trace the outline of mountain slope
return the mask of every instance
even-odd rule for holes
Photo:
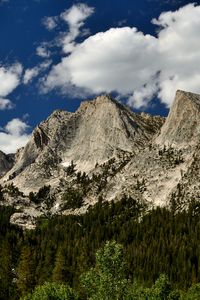
[[[196,94],[181,91],[177,91],[174,102],[171,108],[168,116],[159,134],[152,139],[151,147],[142,149],[137,156],[133,157],[126,167],[119,172],[116,177],[110,181],[104,193],[106,198],[110,200],[116,198],[120,199],[124,194],[134,195],[135,198],[141,201],[146,201],[155,205],[159,205],[164,206],[173,204],[179,207],[187,206],[190,201],[199,198],[200,192],[200,139],[200,96]]]
[[[176,94],[175,99],[165,123],[161,130],[161,134],[157,137],[156,142],[161,145],[173,146],[178,147],[188,147],[188,143],[194,145],[199,142],[200,132],[200,95],[179,90],[178,90]]]
[[[32,228],[35,217],[44,213],[69,213],[78,214],[83,213],[100,199],[104,201],[119,200],[126,196],[146,204],[150,208],[156,206],[168,206],[178,209],[187,208],[190,202],[199,199],[200,191],[200,96],[195,94],[182,91],[177,91],[175,99],[167,118],[153,117],[143,113],[139,115],[134,113],[127,108],[108,96],[101,96],[92,101],[85,101],[75,113],[56,111],[45,121],[40,124],[34,131],[30,140],[24,149],[20,150],[16,157],[16,161],[12,169],[8,171],[2,179],[2,183],[13,183],[27,194],[31,191],[36,191],[44,185],[51,185],[51,192],[55,197],[55,201],[51,207],[47,207],[48,203],[40,199],[39,205],[28,198],[23,199],[14,197],[9,202],[17,205],[24,212],[13,215],[12,219],[14,223]]]
[[[45,121],[40,124],[34,131],[30,140],[20,155],[14,166],[6,175],[3,180],[7,180],[11,177],[15,185],[26,192],[35,190],[47,183],[54,185],[58,182],[64,168],[70,165],[73,160],[77,170],[89,172],[95,168],[95,165],[104,163],[112,158],[122,159],[126,155],[135,155],[151,140],[153,136],[160,128],[163,123],[163,119],[159,117],[153,117],[144,114],[138,115],[132,112],[124,106],[115,101],[109,96],[98,96],[95,100],[83,102],[80,107],[75,113],[71,113],[63,111],[56,111]]]

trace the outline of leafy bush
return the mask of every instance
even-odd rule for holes
[[[187,293],[184,297],[185,300],[196,300],[200,299],[200,283],[197,283],[199,284],[194,285],[189,289]]]
[[[32,293],[20,299],[23,300],[78,300],[78,296],[77,295],[68,285],[53,283],[48,283],[48,282],[44,284],[44,285],[36,287]]]
[[[126,277],[126,271],[125,262],[123,258],[123,250],[121,245],[114,242],[107,242],[103,248],[97,251],[96,256],[96,263],[95,267],[91,269],[86,274],[82,276],[82,283],[90,300],[105,300],[124,299],[125,292],[128,285],[128,281]]]

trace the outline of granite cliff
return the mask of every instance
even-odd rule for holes
[[[13,167],[15,159],[15,155],[13,154],[6,155],[6,154],[1,151],[0,152],[0,177],[2,177],[4,175]]]
[[[100,165],[112,158],[121,159],[126,155],[130,155],[137,154],[141,149],[145,147],[152,138],[154,134],[158,132],[163,122],[163,118],[144,115],[146,114],[138,115],[134,113],[107,95],[98,97],[92,101],[85,101],[75,113],[71,113],[63,111],[55,111],[47,120],[43,122],[35,129],[29,142],[21,152],[12,169],[4,176],[3,180],[7,181],[11,178],[13,183],[26,193],[37,190],[46,183],[55,185],[61,175],[64,168],[70,165],[73,160],[78,171],[84,171],[88,173],[94,169],[96,164]]]
[[[7,202],[12,203],[23,211],[15,214],[12,218],[12,222],[28,227],[34,226],[35,217],[44,213],[84,213],[90,205],[94,204],[100,199],[104,201],[119,200],[124,196],[133,198],[147,204],[150,208],[156,205],[168,206],[176,210],[186,208],[190,200],[199,199],[200,191],[200,95],[181,91],[177,91],[174,102],[166,119],[158,116],[151,116],[144,113],[136,114],[123,105],[106,95],[100,96],[92,101],[85,101],[75,113],[63,111],[55,111],[48,119],[37,126],[32,135],[27,145],[19,151],[14,163],[5,164],[6,157],[0,158],[1,183],[4,187],[14,183],[26,196],[12,197],[7,197]],[[55,198],[50,207],[42,201],[36,205],[28,196],[29,192],[35,192],[44,185],[51,185],[50,193]],[[70,195],[78,191],[81,201],[77,207],[73,205],[73,198],[69,201]]]

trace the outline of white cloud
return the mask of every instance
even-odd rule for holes
[[[199,68],[200,62],[200,39],[198,38],[200,30],[200,6],[193,4],[189,4],[173,12],[171,11],[162,13],[158,19],[154,19],[153,22],[159,31],[156,37],[138,32],[136,28],[125,27],[119,28],[112,28],[105,32],[101,32],[86,39],[80,44],[75,44],[74,41],[76,35],[80,28],[78,24],[82,24],[83,21],[77,12],[69,9],[63,16],[74,31],[69,30],[69,34],[63,37],[63,48],[68,55],[62,58],[60,63],[54,66],[46,79],[44,84],[46,91],[55,88],[59,88],[66,91],[68,87],[83,89],[88,92],[97,93],[117,91],[120,95],[129,97],[129,104],[138,107],[147,105],[154,95],[158,96],[162,102],[169,106],[172,102],[176,89],[182,89],[200,93],[200,72]]]
[[[13,91],[20,83],[20,79],[22,72],[22,68],[21,64],[17,63],[7,68],[3,66],[0,66],[0,97],[5,97]]]
[[[17,118],[13,119],[12,121],[8,122],[6,126],[5,127],[5,131],[9,134],[13,135],[18,136],[22,135],[27,130],[29,126],[25,123],[19,119]]]
[[[10,153],[14,152],[19,148],[25,145],[28,140],[29,136],[26,132],[29,126],[24,122],[19,119],[14,119],[7,123],[7,124],[0,132],[0,150],[6,153]],[[17,63],[9,67],[0,66],[0,110],[10,109],[14,107],[14,105],[9,99],[5,98],[20,84],[22,71],[23,70],[21,64]]]
[[[33,68],[29,69],[26,70],[23,78],[23,82],[25,85],[29,83],[42,72],[46,70],[50,65],[51,64],[51,60],[48,60],[44,62]]]
[[[17,149],[24,146],[28,141],[30,137],[27,133],[29,126],[24,122],[19,119],[16,118],[7,123],[3,131],[0,131],[0,150],[6,153],[12,153],[16,152]]]
[[[46,28],[46,29],[50,31],[56,28],[57,26],[58,17],[47,17],[43,18],[42,22],[43,24]]]
[[[72,52],[75,46],[75,39],[79,36],[81,32],[81,28],[84,24],[84,22],[88,17],[94,13],[94,8],[82,3],[73,5],[70,9],[69,9],[65,11],[61,14],[61,18],[67,23],[69,27],[69,31],[62,37],[62,43],[64,53],[68,53]]]
[[[14,108],[14,104],[8,99],[6,99],[0,98],[0,110],[3,110],[10,109]]]
[[[22,71],[23,69],[21,64],[17,63],[11,66],[7,67],[0,65],[0,110],[11,109],[14,107],[14,104],[8,99],[6,97],[15,90],[15,89],[20,83]]]
[[[48,46],[45,42],[45,45],[43,42],[43,44],[37,47],[36,50],[36,54],[41,57],[44,58],[49,58],[51,54],[51,53],[48,48]]]
[[[151,82],[141,88],[142,89],[136,90],[134,91],[132,96],[129,97],[128,101],[128,105],[135,108],[139,109],[147,106],[149,102],[153,97],[156,93],[158,89],[157,82],[152,80]]]
[[[25,84],[27,84],[32,81],[34,77],[38,76],[39,72],[39,68],[37,67],[33,67],[35,68],[29,69],[26,70],[24,75],[23,82]]]
[[[111,92],[114,90],[121,94],[131,94],[133,90],[139,90],[154,77],[157,71],[157,67],[155,61],[157,58],[157,39],[149,35],[145,35],[134,28],[125,27],[123,28],[113,28],[105,32],[99,33],[86,39],[83,43],[77,46],[70,56],[63,58],[60,64],[59,64],[53,68],[46,81],[46,86],[50,89],[56,87],[61,87],[68,86],[70,81],[74,85],[80,87],[85,88],[92,93]],[[149,57],[151,60],[151,64],[149,64]]]
[[[78,36],[84,37],[90,34],[90,30],[87,28],[82,28],[84,25],[87,18],[94,13],[94,8],[87,5],[83,3],[75,4],[70,8],[61,13],[59,16],[47,17],[43,18],[42,22],[46,28],[50,31],[57,27],[62,21],[68,27],[66,31],[60,33],[58,37],[53,41],[48,43],[44,42],[39,46],[37,47],[36,52],[38,56],[46,58],[51,56],[52,53],[49,49],[53,47],[62,47],[62,51],[67,54],[71,53],[74,49],[76,45],[76,40]]]
[[[170,12],[162,13],[158,19],[158,20],[153,19],[153,23],[161,27],[158,36],[158,45],[160,60],[160,68],[162,71],[160,74],[160,89],[159,96],[163,102],[170,106],[176,89],[185,89],[190,91],[200,93],[200,84],[199,86],[200,74],[199,68],[200,62],[200,54],[199,50],[200,46],[199,34],[200,30],[200,6],[195,6],[195,4],[189,4],[174,12]]]

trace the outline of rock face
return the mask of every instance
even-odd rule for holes
[[[156,142],[161,145],[181,147],[186,147],[190,144],[196,144],[200,137],[200,95],[195,94],[178,90],[176,94],[175,100],[171,108],[168,116],[164,125],[161,130],[161,134],[157,137]]]
[[[75,113],[71,113],[63,111],[55,111],[47,120],[43,122],[34,130],[31,138],[27,145],[17,153],[14,164],[4,166],[7,157],[2,154],[1,172],[7,172],[1,180],[2,184],[7,184],[12,182],[21,190],[27,194],[31,191],[36,191],[42,186],[50,184],[57,200],[50,209],[50,213],[83,213],[100,198],[106,201],[121,199],[124,195],[132,197],[138,201],[144,202],[151,207],[156,205],[173,207],[173,209],[183,209],[192,200],[199,200],[200,192],[200,96],[195,94],[182,91],[177,91],[174,103],[167,118],[155,117],[143,113],[139,115],[134,113],[107,95],[98,97],[92,101],[85,101]],[[38,206],[33,203],[26,197],[19,201],[15,197],[12,204],[20,202],[21,212],[12,217],[13,222],[26,228],[26,219],[28,228],[32,228],[34,217],[42,214],[46,209],[45,202]],[[79,190],[83,197],[82,206],[74,210],[69,210],[63,207],[63,193],[69,189]],[[73,164],[74,172],[69,171]],[[23,210],[23,201],[27,203]]]
[[[106,197],[110,200],[116,198],[120,198],[122,193],[132,195],[139,200],[147,201],[153,205],[175,205],[180,208],[186,207],[190,200],[199,199],[200,191],[200,99],[200,95],[182,91],[177,91],[175,99],[168,116],[162,128],[160,133],[154,136],[150,148],[144,147],[117,175],[116,178],[110,181],[105,192]]]
[[[125,154],[130,155],[138,153],[152,138],[155,133],[159,130],[163,122],[163,118],[144,115],[138,115],[132,112],[124,106],[114,100],[109,96],[105,95],[96,98],[95,100],[83,102],[80,107],[75,113],[71,113],[63,111],[56,111],[45,121],[40,124],[34,131],[30,140],[20,155],[13,168],[8,172],[4,178],[5,181],[12,177],[15,185],[25,192],[35,190],[47,183],[53,184],[58,181],[63,168],[69,166],[73,160],[77,170],[88,172],[94,169],[95,165],[104,163],[111,158],[122,158]]]
[[[0,152],[0,177],[1,177],[5,174],[11,169],[14,164],[14,158],[16,156],[11,154],[7,155],[1,151]]]

